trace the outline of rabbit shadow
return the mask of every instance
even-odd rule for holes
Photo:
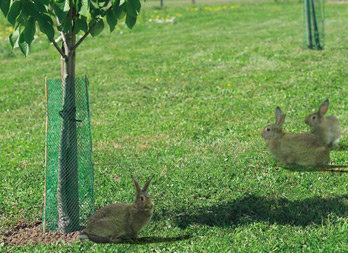
[[[144,237],[138,238],[134,240],[124,240],[119,244],[143,244],[158,243],[162,243],[169,242],[167,243],[173,242],[187,240],[193,237],[192,235],[182,235],[184,236],[168,237]]]
[[[224,227],[236,227],[254,223],[256,221],[263,221],[272,224],[276,224],[298,226],[304,227],[311,224],[315,224],[319,225],[326,222],[330,213],[339,216],[348,216],[348,211],[347,207],[348,195],[341,196],[333,198],[322,198],[318,197],[299,200],[289,200],[285,198],[278,198],[250,195],[236,200],[218,204],[213,206],[209,206],[197,208],[191,207],[187,209],[178,210],[178,214],[174,221],[178,227],[184,229],[191,225],[200,225]]]
[[[332,151],[336,151],[343,152],[341,151],[345,152],[343,151],[348,151],[348,145],[346,144],[340,144],[336,147],[332,148]]]
[[[283,168],[290,171],[295,172],[329,172],[340,173],[344,173],[348,172],[348,165],[327,165],[329,166],[321,167],[307,167],[293,166],[295,167],[288,166],[284,166]]]

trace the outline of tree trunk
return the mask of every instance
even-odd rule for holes
[[[195,0],[192,0],[192,4],[195,5]]]
[[[77,136],[76,127],[76,115],[75,92],[75,51],[71,52],[70,50],[76,41],[76,37],[71,33],[65,35],[66,43],[63,42],[62,50],[67,57],[61,57],[61,73],[63,94],[63,108],[59,115],[62,117],[62,125],[60,139],[59,163],[58,174],[58,202],[59,228],[60,232],[65,234],[75,231],[79,229],[79,207],[78,184]]]
[[[163,8],[163,0],[160,0],[160,8]]]

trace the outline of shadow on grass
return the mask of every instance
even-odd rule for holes
[[[306,226],[312,224],[322,224],[327,220],[329,214],[340,216],[348,216],[348,211],[347,207],[348,195],[341,196],[336,198],[309,198],[302,200],[296,200],[292,201],[285,198],[275,198],[250,195],[230,202],[222,203],[217,205],[197,208],[193,207],[187,210],[178,210],[179,215],[175,218],[175,222],[180,228],[184,229],[190,225],[194,224],[223,227],[244,225],[259,221],[269,222],[271,224],[276,224],[300,226]]]
[[[169,237],[146,237],[138,238],[135,240],[125,240],[119,243],[124,244],[145,244],[156,243],[173,242],[185,240],[189,239],[193,237],[192,235],[183,235],[185,236]]]
[[[346,144],[339,144],[338,147],[335,147],[331,150],[334,151],[348,151],[348,145]]]
[[[348,165],[327,165],[329,166],[319,168],[301,167],[282,167],[285,169],[290,171],[303,172],[329,172],[344,173],[348,172]]]

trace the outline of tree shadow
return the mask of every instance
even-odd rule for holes
[[[326,222],[329,214],[340,216],[348,216],[348,195],[341,196],[334,198],[328,198],[326,199],[318,197],[292,201],[285,198],[276,198],[250,195],[242,198],[212,206],[201,207],[199,208],[191,207],[188,209],[177,210],[179,214],[175,217],[175,222],[180,228],[184,229],[193,224],[223,227],[238,226],[246,224],[250,224],[256,221],[264,221],[273,224],[277,224],[299,226],[306,226],[312,224],[321,224]]]
[[[124,240],[118,244],[145,244],[156,243],[173,242],[185,240],[189,239],[193,237],[192,235],[182,235],[184,236],[170,237],[144,237],[138,238],[134,240]]]

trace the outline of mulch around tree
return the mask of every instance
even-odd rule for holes
[[[38,221],[33,224],[29,224],[22,222],[18,223],[13,229],[7,232],[2,234],[2,240],[5,245],[19,246],[23,246],[29,244],[33,245],[36,244],[57,244],[55,243],[64,244],[70,244],[79,241],[78,237],[79,231],[67,234],[63,234],[56,232],[49,232],[43,233],[41,230],[41,221]]]

